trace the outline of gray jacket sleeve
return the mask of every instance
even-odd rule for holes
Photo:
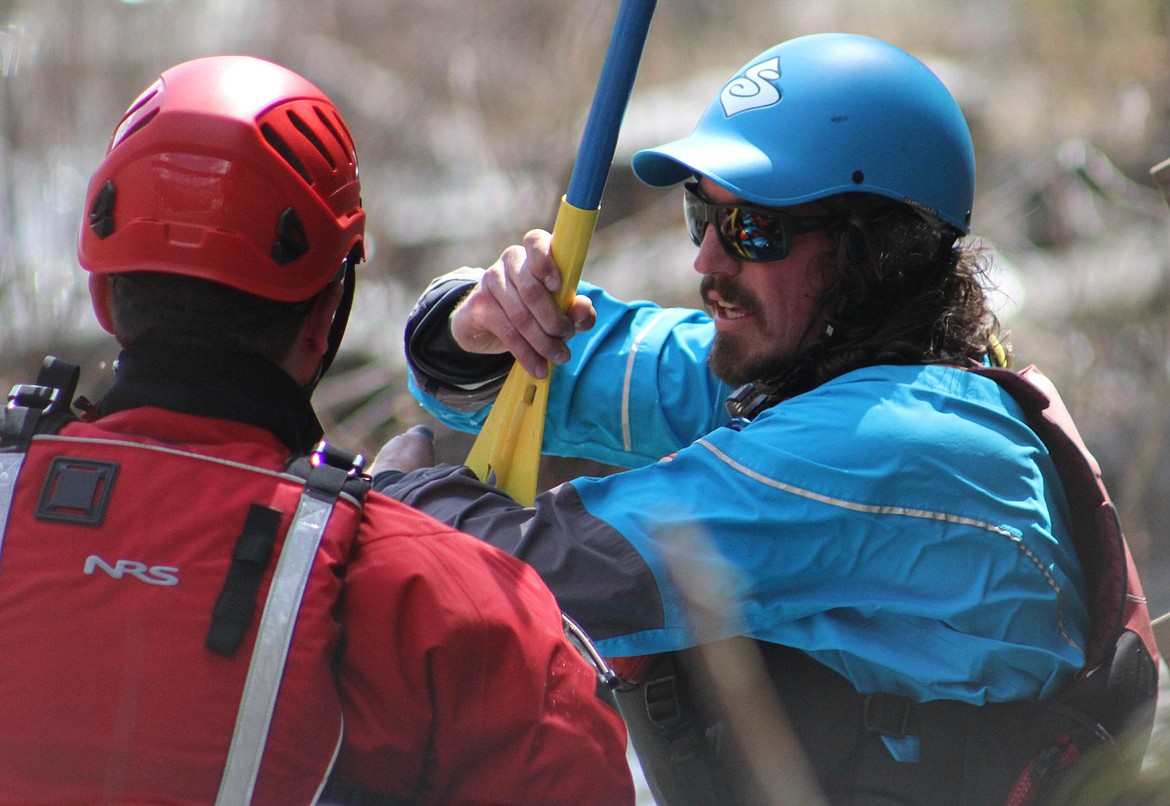
[[[374,478],[373,488],[499,548],[534,567],[552,591],[564,611],[577,621],[595,640],[662,627],[664,620],[660,590],[648,565],[625,537],[608,523],[587,513],[573,485],[563,484],[538,496],[533,508],[525,508],[498,489],[480,481],[469,468],[443,465],[407,472],[389,471]]]

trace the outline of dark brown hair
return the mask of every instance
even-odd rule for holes
[[[775,379],[786,395],[800,393],[857,368],[881,364],[947,363],[961,365],[982,360],[999,342],[999,323],[988,304],[987,270],[991,256],[983,247],[960,240],[958,231],[929,220],[905,205],[863,194],[853,194],[831,198],[826,206],[841,213],[841,220],[829,233],[833,243],[831,279],[821,299],[828,325],[821,337],[788,364]]]
[[[111,275],[111,309],[116,337],[123,346],[148,341],[179,345],[188,344],[236,348],[261,356],[277,364],[286,357],[315,298],[295,303],[276,302],[239,291],[219,283],[183,276],[149,272]]]

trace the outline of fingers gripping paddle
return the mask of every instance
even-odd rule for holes
[[[552,255],[561,273],[562,285],[556,301],[564,311],[575,296],[580,275],[599,212],[600,201],[655,5],[655,0],[622,0],[582,137],[566,195],[562,198],[552,233]],[[518,363],[514,365],[465,463],[482,479],[493,483],[524,505],[531,505],[535,498],[552,366],[550,361],[548,377],[535,380]]]

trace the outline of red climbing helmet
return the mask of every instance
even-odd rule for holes
[[[289,302],[309,299],[339,275],[341,267],[361,260],[365,218],[361,204],[356,151],[351,137],[335,105],[312,83],[284,67],[247,56],[220,56],[191,60],[167,70],[132,103],[114,132],[107,153],[89,183],[78,248],[79,261],[86,270],[99,274],[147,271],[185,275],[221,283],[264,298]]]

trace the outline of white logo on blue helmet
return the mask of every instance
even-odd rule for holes
[[[720,101],[726,116],[730,117],[740,112],[772,105],[780,100],[780,90],[772,83],[780,78],[779,58],[775,57],[769,60],[753,65],[746,70],[744,75],[735,77],[725,85],[720,94]]]

